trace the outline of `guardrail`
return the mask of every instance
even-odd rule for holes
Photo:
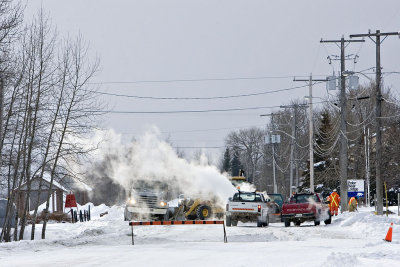
[[[134,239],[133,226],[139,226],[160,225],[211,225],[222,224],[223,226],[224,239],[224,243],[227,243],[227,239],[225,225],[223,220],[191,220],[189,221],[151,221],[135,222],[133,221],[129,222],[129,226],[131,226],[132,244],[133,246],[134,244]]]

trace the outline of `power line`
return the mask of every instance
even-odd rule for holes
[[[280,89],[270,91],[266,91],[255,93],[244,94],[234,95],[223,96],[201,97],[161,97],[145,96],[135,95],[121,94],[102,92],[101,91],[87,90],[88,91],[98,94],[103,95],[120,97],[131,98],[141,99],[162,100],[203,100],[224,99],[234,98],[247,97],[256,96],[275,93],[286,91],[289,91],[302,88],[307,87],[307,85],[302,85],[304,86],[298,86]]]
[[[181,133],[198,132],[206,132],[211,131],[226,130],[241,129],[251,127],[261,127],[265,125],[249,125],[247,126],[232,127],[226,128],[218,128],[204,129],[192,130],[174,131],[162,131],[161,133],[167,134],[176,133]]]
[[[88,110],[87,112],[97,113],[110,114],[169,114],[190,113],[200,113],[221,112],[242,111],[251,110],[255,110],[273,108],[278,108],[281,106],[261,106],[259,107],[235,108],[227,109],[218,109],[196,110],[186,110],[164,111],[125,111],[103,110]],[[314,104],[319,104],[328,102],[330,101],[322,101],[318,102],[314,102]]]
[[[194,82],[215,81],[225,81],[246,80],[254,80],[275,79],[286,79],[291,78],[295,76],[300,77],[306,77],[308,76],[290,75],[286,75],[282,76],[266,76],[244,77],[238,77],[216,78],[210,78],[188,79],[178,79],[156,80],[147,80],[125,81],[112,81],[94,82],[88,83],[91,84],[103,85],[106,84],[130,84],[151,83],[167,83],[188,82]],[[325,76],[323,75],[315,75],[318,76]]]
[[[183,147],[179,146],[174,146],[175,149],[217,149],[226,148],[226,146],[181,146]]]

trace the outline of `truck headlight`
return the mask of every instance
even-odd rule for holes
[[[133,198],[129,198],[128,201],[128,203],[132,205],[136,204],[136,200]]]
[[[166,202],[162,201],[161,200],[160,205],[162,207],[164,207],[168,204]]]

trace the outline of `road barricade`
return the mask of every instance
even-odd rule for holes
[[[222,224],[223,226],[224,239],[224,243],[227,243],[227,239],[225,225],[223,220],[186,220],[184,221],[149,221],[137,222],[133,221],[129,222],[129,226],[131,226],[132,244],[133,246],[134,244],[134,239],[133,226],[140,226],[161,225],[211,225]]]

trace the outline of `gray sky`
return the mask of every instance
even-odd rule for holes
[[[171,1],[163,0],[127,1],[83,0],[56,1],[52,0],[28,0],[26,18],[30,17],[41,5],[49,13],[61,36],[81,33],[90,44],[91,51],[101,56],[101,71],[93,80],[104,84],[99,85],[100,91],[116,94],[157,97],[211,97],[258,93],[306,85],[292,82],[294,76],[306,76],[312,73],[321,78],[340,68],[337,61],[329,66],[326,56],[335,54],[339,56],[339,48],[333,44],[319,44],[320,39],[339,39],[344,34],[347,39],[349,34],[379,30],[383,32],[400,31],[400,2],[396,0],[345,0],[330,1],[314,0],[297,1],[209,0],[198,1],[180,0]],[[160,114],[109,114],[101,121],[101,126],[114,129],[127,140],[138,135],[151,124],[156,125],[166,138],[169,134],[171,140],[180,147],[222,147],[227,133],[237,127],[263,126],[268,121],[258,115],[278,111],[278,107],[265,109],[223,112]],[[176,111],[268,107],[286,104],[292,99],[301,98],[308,94],[308,87],[283,92],[247,97],[205,100],[158,100],[108,96],[107,100],[111,109],[121,111]],[[349,44],[345,54],[359,54],[357,65],[348,60],[346,69],[360,71],[375,66],[375,46],[369,38],[364,44]],[[390,37],[383,43],[381,52],[383,71],[400,71],[400,38]],[[385,86],[392,86],[395,93],[399,97],[400,74],[385,75]],[[315,85],[313,94],[324,98],[327,94],[324,85]],[[287,78],[239,79],[252,77],[283,77]],[[224,149],[208,149],[212,154]],[[180,81],[176,80],[203,80],[199,81]],[[191,150],[185,149],[189,155]]]

